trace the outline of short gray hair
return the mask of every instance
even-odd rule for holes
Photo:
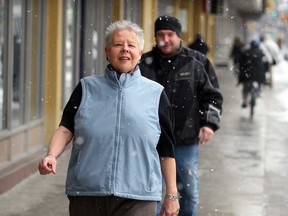
[[[142,28],[138,25],[128,20],[119,20],[121,21],[116,21],[110,24],[107,28],[105,34],[105,47],[109,46],[112,41],[113,34],[117,31],[120,30],[130,30],[136,33],[138,41],[139,48],[143,51],[144,47],[144,32]]]

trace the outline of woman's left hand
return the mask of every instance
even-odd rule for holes
[[[180,207],[179,202],[178,200],[164,199],[163,202],[160,213],[160,216],[174,216],[178,215]]]

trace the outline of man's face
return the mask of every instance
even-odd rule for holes
[[[181,40],[181,39],[174,31],[170,30],[161,30],[156,33],[156,43],[158,48],[162,51],[163,55],[171,56],[172,55],[176,54],[180,46]]]

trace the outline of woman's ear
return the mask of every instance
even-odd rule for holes
[[[108,55],[109,57],[109,52],[107,47],[105,47],[106,60],[109,62],[110,61]]]

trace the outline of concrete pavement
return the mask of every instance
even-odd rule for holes
[[[58,160],[57,174],[51,175],[42,176],[37,172],[33,175],[29,177],[17,185],[9,191],[5,193],[0,196],[0,216],[5,216],[68,216],[68,200],[64,193],[65,188],[64,187],[70,151],[66,151]],[[37,168],[35,166],[35,171]]]
[[[265,88],[258,100],[254,118],[249,119],[249,109],[241,109],[241,87],[236,87],[236,81],[231,71],[224,68],[218,68],[217,72],[225,101],[221,127],[211,142],[200,146],[200,163],[199,167],[200,183],[200,200],[198,214],[200,216],[287,216],[288,208],[288,103],[288,64],[284,62],[274,68],[274,89]],[[0,216],[7,216],[63,216],[68,215],[68,201],[64,193],[64,186],[69,156],[69,152],[65,152],[58,161],[57,175],[40,176],[37,172],[7,192],[0,196]]]
[[[287,62],[283,62],[272,69],[273,73],[274,85],[272,89],[264,88],[260,97],[257,101],[255,115],[252,121],[249,117],[249,109],[240,108],[241,100],[241,87],[235,87],[236,82],[231,74],[226,71],[218,70],[220,83],[225,99],[223,116],[221,124],[221,128],[216,134],[213,141],[200,147],[200,201],[198,215],[207,216],[288,216],[288,210],[288,110],[288,66]]]

